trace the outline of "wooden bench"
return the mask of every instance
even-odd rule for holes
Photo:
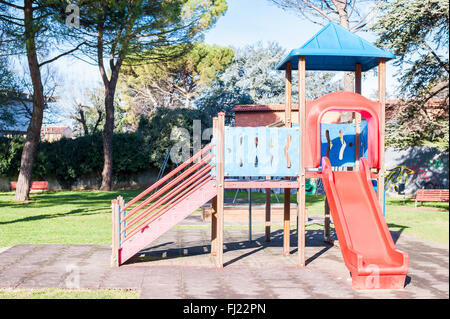
[[[449,201],[449,190],[447,189],[419,189],[416,194],[415,203],[415,207],[417,207],[417,202],[432,201],[436,202],[445,201]]]
[[[30,190],[38,190],[42,191],[44,190],[48,190],[48,182],[46,181],[33,181]],[[13,181],[11,184],[12,190],[16,190],[17,186],[17,182]]]

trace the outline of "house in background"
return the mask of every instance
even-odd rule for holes
[[[10,137],[17,136],[25,137],[31,116],[33,104],[32,95],[26,94],[19,94],[12,93],[2,96],[0,102],[0,136]]]
[[[73,134],[72,129],[68,126],[57,126],[43,125],[41,129],[41,141],[43,141],[52,142],[57,141],[64,137],[67,138],[72,138]]]
[[[33,104],[32,95],[22,93],[18,94],[10,94],[1,98],[0,103],[0,136],[11,137],[15,136],[26,137],[28,127],[32,114]],[[58,125],[54,123],[58,121],[55,113],[58,108],[56,99],[52,97],[46,99],[47,106],[44,110],[43,124],[41,130],[41,140],[51,142],[56,141],[64,137],[69,138],[73,138],[72,129],[68,126]]]

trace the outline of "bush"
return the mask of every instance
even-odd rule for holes
[[[70,188],[73,183],[84,176],[98,176],[100,180],[103,166],[103,149],[101,133],[72,139],[64,138],[55,142],[40,142],[33,169],[33,180],[41,180],[50,177],[56,178],[63,188]],[[116,181],[127,181],[130,175],[154,167],[150,161],[149,149],[146,145],[142,136],[135,133],[114,134],[113,141],[113,176]],[[16,179],[20,169],[20,159],[24,142],[22,138],[9,139],[2,137],[0,141],[0,176]]]
[[[202,133],[204,129],[212,126],[212,118],[208,116],[206,112],[199,111],[199,110],[183,108],[172,109],[164,108],[157,108],[151,118],[143,117],[140,118],[137,134],[143,137],[145,144],[149,146],[150,152],[150,162],[156,167],[161,168],[168,151],[178,141],[170,139],[172,130],[176,128],[183,128],[187,130],[191,137],[191,154],[192,150],[193,122],[195,120],[200,120]],[[204,144],[210,141],[200,141]]]
[[[138,173],[153,168],[161,168],[168,151],[177,141],[171,140],[170,136],[173,128],[186,128],[192,137],[194,120],[201,120],[202,130],[212,124],[211,118],[204,112],[192,109],[176,109],[158,108],[151,118],[141,118],[137,132],[114,134],[113,140],[113,176],[115,182],[125,182],[130,180],[130,175]],[[103,143],[101,133],[70,139],[64,138],[55,142],[40,142],[33,168],[33,180],[45,180],[51,177],[55,178],[62,187],[68,189],[80,178],[97,176],[100,182],[103,165]],[[20,159],[24,143],[23,138],[11,138],[0,137],[0,176],[13,179],[17,178],[20,168]],[[170,163],[168,169],[174,164]],[[205,143],[210,141],[201,141]]]
[[[15,137],[11,139],[10,138],[0,137],[0,176],[6,177],[10,177],[17,176],[19,172],[20,168],[20,163],[22,151],[24,144],[23,138]]]

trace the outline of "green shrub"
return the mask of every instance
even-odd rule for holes
[[[171,133],[174,128],[183,128],[187,130],[191,137],[193,136],[193,120],[200,120],[202,132],[206,128],[212,126],[212,119],[206,113],[198,110],[181,108],[174,109],[162,108],[157,108],[151,118],[141,117],[138,128],[137,133],[144,138],[145,144],[149,146],[150,152],[150,160],[153,165],[158,168],[161,168],[168,151],[178,141],[174,140],[171,140]],[[202,140],[202,144],[208,143],[209,141]],[[192,155],[192,138],[191,139],[191,153]],[[169,165],[174,165],[173,163],[169,162]]]
[[[23,138],[15,137],[11,139],[4,137],[0,137],[0,176],[6,177],[10,177],[17,176],[19,172],[20,168],[20,163],[21,155],[24,143]]]
[[[192,109],[176,109],[158,108],[151,118],[141,118],[138,131],[129,133],[116,133],[113,137],[113,173],[114,181],[126,182],[130,179],[130,175],[154,168],[161,168],[168,151],[177,141],[170,140],[172,129],[177,128],[186,128],[192,137],[194,120],[201,120],[202,130],[211,125],[211,119],[203,112]],[[68,189],[80,178],[97,176],[100,182],[103,165],[103,143],[101,133],[69,139],[65,138],[55,142],[40,142],[33,168],[33,180],[43,180],[54,177],[62,187]],[[23,138],[11,138],[0,137],[0,176],[17,179],[20,168],[20,159],[24,142]],[[169,161],[168,171],[174,164]],[[201,141],[205,144],[209,141]]]
[[[78,179],[89,176],[96,176],[100,178],[103,166],[103,147],[101,133],[72,139],[64,138],[55,142],[40,142],[33,169],[33,179],[40,180],[50,177],[56,178],[63,188],[69,188]],[[141,135],[134,133],[114,134],[113,141],[113,176],[116,181],[127,181],[130,175],[154,167],[150,161],[149,149]],[[16,179],[20,169],[20,159],[24,142],[22,138],[16,138],[10,139],[2,137],[0,141],[0,176]]]

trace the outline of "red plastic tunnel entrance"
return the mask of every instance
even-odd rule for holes
[[[367,157],[370,168],[379,168],[380,140],[380,128],[379,123],[380,119],[381,103],[370,100],[357,93],[340,91],[328,94],[312,101],[307,101],[306,106],[306,126],[305,147],[302,148],[305,153],[305,168],[318,168],[321,164],[321,152],[320,125],[322,117],[326,112],[333,111],[347,111],[358,112],[367,120],[368,126],[368,146]]]

